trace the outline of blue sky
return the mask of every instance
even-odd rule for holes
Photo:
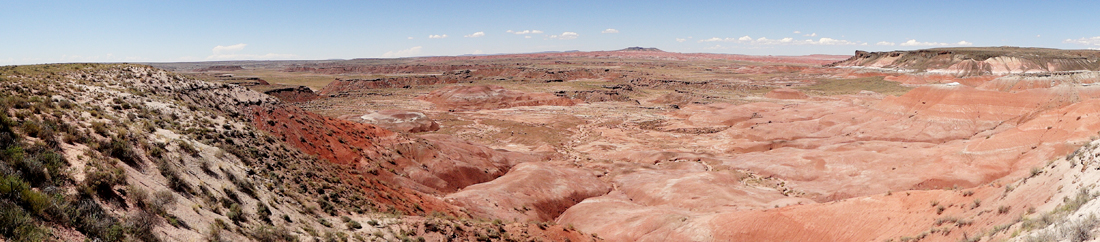
[[[508,53],[575,50],[613,50],[633,46],[654,47],[674,52],[770,55],[851,54],[855,49],[876,51],[954,46],[1022,46],[1073,49],[1100,48],[1099,1],[733,1],[348,1],[0,1],[0,65],[66,62],[156,62],[266,59],[334,59]]]

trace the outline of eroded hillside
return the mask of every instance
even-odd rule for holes
[[[294,105],[322,114],[370,124],[381,111],[418,113],[438,124],[439,130],[418,129],[418,133],[445,134],[494,148],[540,156],[548,161],[520,164],[497,179],[445,193],[445,202],[462,207],[477,217],[519,221],[556,221],[612,241],[825,240],[829,241],[948,240],[1016,237],[1038,227],[1022,224],[1049,211],[1059,203],[1057,190],[1046,184],[1028,183],[1045,174],[1044,164],[1070,153],[1096,136],[1100,119],[1094,113],[1099,89],[1090,85],[1098,80],[1086,65],[1062,67],[1046,64],[1042,73],[1070,73],[1054,75],[1019,75],[1034,72],[1018,68],[1005,72],[983,67],[961,73],[938,71],[971,60],[1014,59],[1019,53],[994,49],[898,52],[913,61],[882,68],[827,68],[796,63],[760,63],[668,53],[610,53],[604,59],[592,56],[603,52],[484,57],[427,58],[404,64],[363,60],[320,64],[317,69],[295,68],[294,73],[375,75],[368,79],[335,78],[319,92],[323,98]],[[1045,50],[1053,57],[1073,59],[1094,53]],[[550,93],[573,102],[551,101]],[[919,66],[922,71],[896,71]],[[859,54],[849,61],[871,58]],[[238,73],[262,73],[259,68]]]
[[[481,178],[466,176],[443,184],[426,182],[453,175],[471,162],[487,162],[505,170],[514,162],[510,155],[468,143],[464,150],[443,136],[432,140],[399,134],[369,125],[323,117],[286,104],[274,98],[239,86],[199,81],[145,66],[65,64],[0,68],[0,133],[4,154],[1,170],[5,186],[0,187],[4,237],[15,241],[143,240],[191,241],[404,240],[504,240],[529,238],[592,239],[559,225],[502,223],[476,219],[432,194],[439,190],[493,179],[493,172]],[[422,169],[429,155],[455,158],[444,165],[432,163],[432,169]],[[405,185],[420,182],[420,186]]]

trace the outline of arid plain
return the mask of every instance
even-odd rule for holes
[[[1100,181],[1100,140],[1100,51],[999,47],[856,53],[852,55],[768,56],[671,53],[648,47],[610,51],[315,61],[247,61],[89,65],[77,64],[4,67],[3,135],[17,137],[0,148],[23,147],[31,154],[64,153],[64,168],[80,172],[33,183],[22,191],[48,193],[46,187],[68,187],[53,206],[92,202],[108,216],[169,222],[124,233],[131,239],[149,233],[166,240],[225,239],[285,240],[574,241],[921,241],[1089,240],[1096,234],[1096,182]],[[57,231],[46,236],[66,240],[110,236],[110,225],[90,225],[52,218],[50,210],[28,210],[37,226]],[[107,170],[117,170],[113,184],[88,182]],[[43,136],[38,125],[58,130]],[[111,108],[71,105],[92,102]]]

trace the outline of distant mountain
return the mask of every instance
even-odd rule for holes
[[[645,51],[664,52],[661,50],[656,48],[634,47],[629,47],[618,51]]]

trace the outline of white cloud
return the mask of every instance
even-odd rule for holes
[[[606,34],[611,33],[619,33],[619,31],[615,29],[610,28],[602,31],[600,32]]]
[[[897,44],[893,42],[884,41],[881,41],[877,43],[876,44],[876,45],[885,46],[893,46]]]
[[[422,47],[423,46],[416,46],[411,48],[403,50],[393,51],[389,51],[383,54],[382,57],[388,58],[397,57],[405,57],[417,55],[421,53]]]
[[[242,43],[234,45],[226,46],[224,46],[220,45],[216,46],[211,50],[215,54],[220,54],[229,52],[233,52],[241,50],[248,45]]]
[[[1093,45],[1100,46],[1100,36],[1096,36],[1098,37],[1081,38],[1077,39],[1067,39],[1062,42],[1064,43],[1068,43],[1084,45]]]
[[[507,33],[511,33],[519,35],[534,34],[539,34],[543,33],[543,31],[537,30],[526,30],[518,31],[508,30]]]
[[[448,37],[446,34],[442,34],[444,35],[429,35],[428,38],[433,39],[440,39]]]
[[[794,34],[799,34],[802,32],[798,31],[793,31]]]
[[[533,37],[530,36],[524,36],[524,38],[529,39]]]
[[[473,38],[485,36],[485,34],[486,33],[478,31],[480,32],[478,32],[472,34],[466,35],[463,37]]]
[[[903,46],[969,46],[974,45],[970,42],[964,41],[953,43],[929,42],[922,42],[911,39],[898,45]]]
[[[674,39],[678,42],[682,42],[681,43],[686,41],[688,39],[680,38],[676,38]]]
[[[812,34],[806,34],[802,36],[811,37],[815,37],[818,35],[815,33],[810,33]]]
[[[574,32],[564,32],[560,35],[553,35],[549,36],[549,38],[562,39],[564,40],[575,39],[580,35]]]
[[[470,53],[468,54],[472,54],[476,55],[480,54],[484,54],[485,53],[481,50],[475,50]]]
[[[407,37],[407,39],[411,40],[415,38],[413,37],[409,36],[411,37]]]
[[[859,45],[865,43],[828,38],[820,38],[816,40],[812,39],[798,40],[788,37],[780,39],[769,39],[765,37],[754,39],[749,36],[743,36],[738,38],[722,38],[714,37],[707,39],[700,40],[697,42],[730,42],[753,45]]]

